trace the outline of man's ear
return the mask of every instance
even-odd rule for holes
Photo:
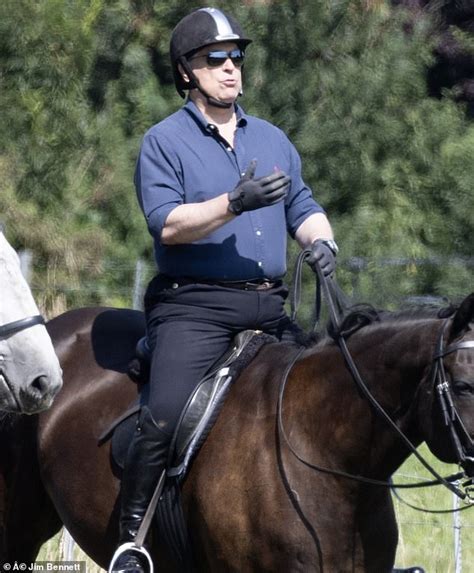
[[[190,81],[189,77],[180,63],[178,63],[178,70],[181,75],[183,79],[186,83],[189,83]]]

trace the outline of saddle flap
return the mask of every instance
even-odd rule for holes
[[[200,426],[206,423],[217,402],[230,378],[229,374],[230,370],[228,367],[222,367],[216,375],[211,375],[202,381],[191,397],[183,413],[178,426],[179,431],[176,435],[176,440],[174,444],[174,454],[180,459],[192,440],[193,433],[199,431]]]

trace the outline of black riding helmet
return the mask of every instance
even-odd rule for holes
[[[201,8],[191,13],[182,19],[173,30],[170,43],[170,55],[174,79],[176,88],[181,97],[185,97],[185,90],[197,88],[205,95],[210,103],[219,107],[230,107],[231,104],[220,102],[211,97],[201,89],[194,74],[189,66],[187,58],[203,47],[220,42],[235,42],[243,50],[252,40],[246,37],[238,22],[232,17],[215,8]],[[190,82],[185,82],[178,69],[179,63],[190,77]]]

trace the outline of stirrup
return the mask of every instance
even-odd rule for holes
[[[108,569],[108,573],[112,573],[115,565],[119,558],[127,551],[134,552],[140,556],[144,556],[148,563],[149,569],[148,573],[154,573],[153,562],[149,553],[144,546],[138,546],[133,542],[126,542],[119,546],[115,552],[113,556]]]

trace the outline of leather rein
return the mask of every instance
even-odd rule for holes
[[[6,338],[21,331],[32,327],[36,325],[44,325],[46,320],[40,315],[36,315],[34,316],[28,317],[11,322],[5,324],[0,326],[0,338]]]
[[[280,440],[285,442],[289,450],[298,461],[313,470],[373,485],[392,488],[416,488],[441,484],[462,499],[468,498],[470,503],[474,502],[472,483],[472,478],[467,481],[464,492],[452,482],[466,476],[464,471],[444,478],[430,465],[375,398],[365,383],[349,351],[344,337],[340,331],[340,319],[344,305],[339,288],[332,278],[326,278],[318,265],[317,271],[316,306],[316,321],[319,321],[321,296],[321,289],[327,303],[331,321],[338,331],[335,338],[358,390],[361,395],[368,400],[373,408],[399,436],[411,452],[434,477],[432,481],[424,481],[412,484],[399,484],[377,480],[314,464],[304,459],[291,444],[284,428],[282,413],[284,395],[289,373],[306,348],[299,348],[284,373],[280,386],[277,407],[277,421]],[[474,341],[466,341],[444,347],[444,332],[447,325],[446,320],[441,330],[435,354],[432,375],[440,401],[445,423],[449,428],[460,464],[473,463],[474,459],[468,453],[458,432],[458,427],[471,452],[474,445],[455,407],[450,384],[447,380],[442,357],[459,350],[474,348]],[[292,305],[292,319],[296,317],[297,307],[300,301],[302,265],[311,253],[311,249],[305,249],[299,255],[294,272]]]

